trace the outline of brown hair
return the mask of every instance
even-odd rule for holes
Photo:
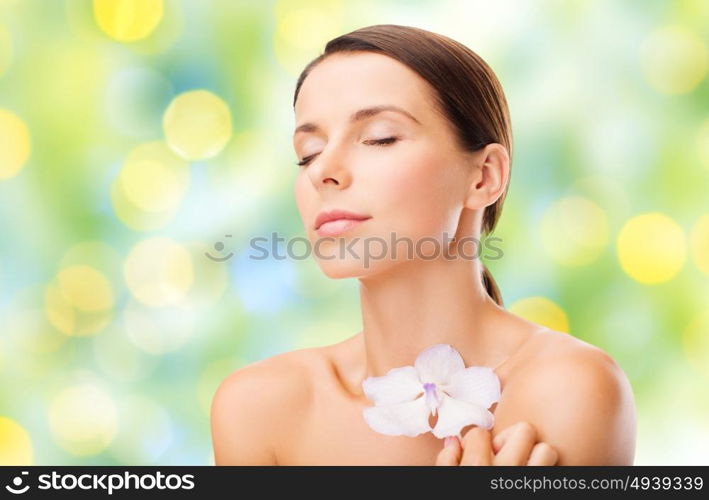
[[[381,24],[358,29],[330,40],[326,45],[324,52],[308,64],[298,78],[293,102],[294,108],[301,87],[306,77],[315,66],[329,55],[340,52],[366,51],[384,54],[406,65],[428,82],[435,91],[436,104],[453,126],[458,144],[466,151],[476,151],[491,143],[499,143],[507,149],[511,165],[512,151],[512,132],[507,102],[502,88],[493,71],[481,57],[464,45],[445,36],[415,27],[387,24]],[[493,231],[500,214],[507,190],[507,185],[501,196],[484,210],[481,231],[486,234]],[[501,293],[488,269],[483,265],[482,281],[489,296],[499,305],[503,305]]]

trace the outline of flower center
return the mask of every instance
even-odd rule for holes
[[[424,383],[423,387],[427,404],[433,416],[436,416],[436,412],[441,403],[441,399],[439,394],[435,383]]]

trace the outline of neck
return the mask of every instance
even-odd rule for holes
[[[416,357],[424,349],[436,343],[450,344],[460,352],[467,366],[494,366],[497,354],[490,322],[501,309],[488,295],[481,280],[482,265],[479,260],[454,259],[450,260],[410,261],[399,263],[384,273],[360,279],[360,296],[363,319],[363,338],[366,357],[365,377],[384,375],[389,369],[406,365],[413,365]]]

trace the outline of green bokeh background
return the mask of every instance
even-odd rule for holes
[[[678,1],[326,1],[165,0],[161,21],[147,37],[133,42],[119,42],[100,29],[90,0],[0,0],[0,108],[20,117],[29,131],[31,154],[18,174],[0,180],[0,460],[6,463],[61,464],[212,464],[208,408],[215,388],[228,373],[245,364],[292,349],[337,342],[360,330],[357,280],[328,280],[311,260],[250,260],[249,238],[278,232],[284,238],[304,235],[291,188],[298,169],[291,139],[294,124],[292,97],[298,73],[335,36],[366,25],[391,23],[416,26],[454,37],[480,54],[497,73],[509,101],[515,137],[511,186],[495,235],[502,239],[503,258],[487,262],[510,308],[533,296],[560,307],[571,334],[606,350],[623,367],[635,391],[638,419],[636,465],[709,463],[709,318],[708,246],[703,246],[699,219],[709,213],[709,77],[709,1]],[[118,214],[110,191],[130,151],[144,143],[166,140],[161,118],[175,96],[195,89],[206,89],[227,103],[233,128],[229,142],[214,157],[189,161],[189,184],[173,213],[154,228],[136,229]],[[127,279],[124,264],[138,244],[159,237],[188,252],[193,280],[180,301],[159,307],[141,303]],[[681,233],[675,240],[677,270],[660,283],[642,283],[625,271],[618,257],[618,236],[629,219],[648,213],[665,215]],[[91,335],[67,335],[48,306],[47,291],[62,270],[71,264],[89,265],[107,279],[114,299]],[[600,218],[607,232],[590,237],[594,245],[584,262],[560,259],[554,249]],[[590,221],[557,203],[572,196],[593,204]],[[235,255],[223,263],[210,262],[203,253],[218,251]],[[0,138],[0,147],[7,147],[14,138]]]

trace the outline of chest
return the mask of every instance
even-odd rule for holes
[[[328,402],[322,401],[313,405],[306,415],[302,415],[298,431],[292,440],[279,452],[279,463],[285,465],[434,465],[438,453],[444,443],[431,434],[426,433],[413,438],[405,436],[386,436],[375,432],[365,423],[361,411],[366,406],[332,401]]]
[[[434,465],[438,454],[443,446],[443,441],[428,432],[413,438],[406,436],[385,436],[374,431],[366,424],[361,411],[370,404],[357,404],[332,394],[323,394],[316,397],[306,412],[301,415],[290,415],[294,420],[292,439],[279,450],[279,463],[286,465]],[[506,398],[504,390],[500,400],[491,410],[495,417],[495,426],[492,430],[492,438],[502,429],[523,418],[513,400]]]

